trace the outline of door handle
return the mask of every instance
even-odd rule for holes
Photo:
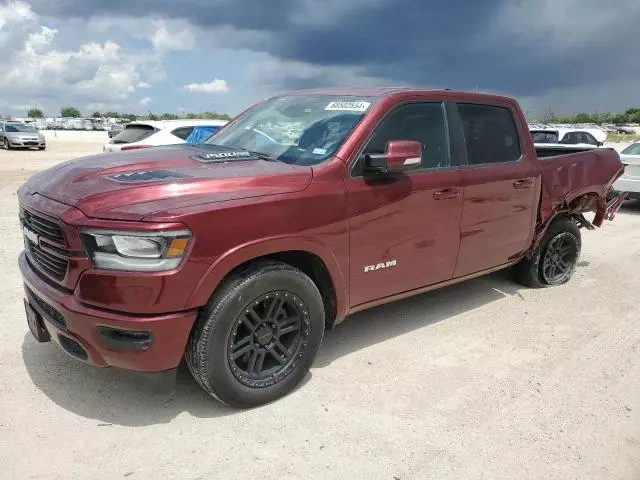
[[[533,180],[529,179],[521,179],[523,180],[518,180],[513,183],[514,190],[515,189],[523,189],[530,188],[533,184]]]
[[[459,197],[461,191],[455,188],[448,188],[446,189],[438,190],[433,193],[433,198],[436,200],[453,199]]]

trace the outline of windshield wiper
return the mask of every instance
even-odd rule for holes
[[[260,152],[243,149],[250,153],[257,158],[262,160],[271,161],[277,162],[280,161],[278,158],[268,154]]]

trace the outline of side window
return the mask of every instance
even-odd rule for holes
[[[186,140],[193,130],[194,127],[181,127],[172,131],[171,133],[175,136],[183,140]]]
[[[416,103],[398,107],[387,116],[377,128],[365,149],[364,153],[375,154],[385,153],[387,141],[398,140],[407,140],[420,142],[422,146],[422,160],[421,169],[444,168],[450,166],[449,157],[448,139],[442,103]]]
[[[458,109],[463,126],[469,165],[482,165],[486,164],[514,162],[519,160],[521,156],[521,150],[518,133],[512,114],[509,109],[495,106],[470,104],[458,104]]]
[[[570,132],[566,134],[561,142],[563,144],[567,144],[574,145],[580,143],[581,143],[581,139],[579,138],[579,134],[576,132]]]
[[[598,143],[594,136],[587,132],[585,132],[584,135],[584,142],[588,144],[595,145],[599,144]]]

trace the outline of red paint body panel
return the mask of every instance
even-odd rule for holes
[[[169,370],[178,366],[183,356],[187,339],[196,317],[197,312],[194,310],[159,316],[129,316],[118,313],[89,308],[77,301],[73,295],[68,295],[43,282],[28,261],[23,253],[18,260],[25,284],[41,298],[61,313],[67,324],[67,330],[60,329],[51,322],[46,322],[46,327],[54,341],[59,342],[59,335],[63,335],[80,343],[88,353],[88,363],[102,367],[110,366],[146,372]],[[154,342],[150,349],[143,352],[128,353],[111,351],[103,346],[97,336],[96,327],[102,325],[133,331],[152,331],[154,338]]]
[[[350,234],[351,258],[350,290],[352,305],[357,305],[402,292],[448,280],[453,276],[460,243],[460,221],[462,210],[462,192],[460,174],[457,169],[438,172],[419,172],[378,180],[348,179],[348,184],[351,224]],[[459,188],[459,196],[448,199],[435,200],[434,193],[445,188]],[[364,271],[366,266],[385,262],[391,260],[397,260],[397,266],[372,273]]]
[[[90,363],[150,371],[172,368],[180,361],[198,308],[206,304],[215,288],[234,268],[255,258],[286,251],[302,251],[319,257],[332,279],[338,323],[352,312],[473,277],[516,262],[530,248],[543,224],[557,208],[588,192],[603,196],[623,168],[615,151],[599,150],[538,160],[523,114],[513,100],[489,95],[398,89],[364,89],[347,91],[335,89],[334,94],[375,95],[381,97],[332,158],[321,165],[307,167],[257,160],[204,164],[191,158],[199,152],[196,146],[157,147],[117,154],[104,154],[64,163],[32,177],[19,191],[19,199],[24,208],[60,223],[66,243],[56,246],[68,252],[70,265],[64,280],[51,279],[23,255],[19,262],[26,284],[61,313],[69,325],[65,334],[79,342],[88,351]],[[374,180],[350,177],[350,168],[372,132],[388,112],[399,104],[417,101],[459,101],[505,106],[513,112],[521,138],[523,156],[519,163],[470,167],[463,165],[441,170],[408,172]],[[84,251],[78,230],[85,227],[132,231],[189,229],[193,235],[183,262],[174,271],[158,273],[129,273],[94,270]],[[97,325],[152,332],[156,342],[150,350],[134,354],[108,351],[98,342],[95,331]],[[134,184],[113,181],[113,174],[166,169],[189,177]],[[386,267],[366,272],[367,266],[380,264]],[[51,332],[60,333],[52,324],[46,324]]]

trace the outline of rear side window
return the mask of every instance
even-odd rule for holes
[[[140,141],[152,135],[156,130],[153,126],[147,125],[127,125],[124,130],[123,130],[114,137],[113,142],[115,144],[121,144],[132,143]]]
[[[463,126],[468,160],[468,165],[480,165],[513,162],[518,161],[521,156],[521,149],[516,126],[511,111],[506,108],[486,105],[466,104],[458,104],[458,109]]]
[[[192,132],[194,128],[193,126],[189,127],[181,127],[173,130],[171,133],[175,136],[185,141]]]

